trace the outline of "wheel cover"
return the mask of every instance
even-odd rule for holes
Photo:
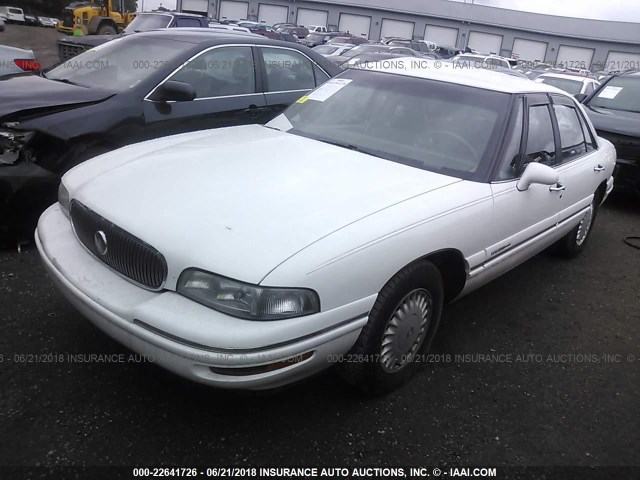
[[[578,226],[576,237],[576,245],[581,246],[585,241],[587,237],[592,225],[594,208],[592,203],[589,209],[585,214]]]
[[[433,305],[431,294],[426,289],[416,289],[407,294],[397,305],[386,326],[382,337],[380,363],[382,370],[387,373],[395,373],[406,367],[420,348],[426,336],[432,315]]]

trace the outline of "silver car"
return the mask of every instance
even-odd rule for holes
[[[35,72],[39,71],[41,67],[32,50],[27,50],[4,45],[0,45],[0,78],[10,75],[22,73]]]

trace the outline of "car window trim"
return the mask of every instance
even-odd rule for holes
[[[519,175],[513,178],[500,180],[496,178],[500,171],[506,150],[511,139],[514,134],[518,103],[520,101],[522,108],[522,126],[520,134],[520,138],[519,149],[517,154],[519,158],[518,160],[519,164],[524,153],[525,139],[526,141],[525,130],[528,134],[528,125],[524,122],[528,119],[526,115],[526,106],[524,98],[526,96],[519,94],[514,94],[510,106],[510,111],[507,122],[506,132],[502,137],[506,139],[498,150],[489,181],[492,184],[498,184],[516,181],[520,178],[522,172],[519,172],[520,166],[518,164],[518,171]]]
[[[247,44],[223,44],[221,45],[215,45],[198,52],[188,59],[183,62],[151,90],[143,99],[143,101],[147,101],[153,103],[177,103],[175,102],[164,102],[152,100],[150,98],[160,86],[167,82],[170,78],[183,68],[184,66],[200,56],[205,54],[215,49],[231,47],[245,47],[249,48],[253,56],[254,54],[253,47],[257,45]],[[256,91],[252,93],[210,97],[203,97],[199,100],[209,100],[219,98],[225,98],[245,96],[249,96],[264,93],[258,90],[258,80],[256,77],[256,70],[255,66],[256,60],[254,55],[253,61],[254,63],[254,81],[255,83],[254,88]]]
[[[525,141],[521,143],[521,151],[518,166],[518,179],[523,175],[523,161],[525,157],[528,140],[529,126],[529,116],[530,108],[543,105],[547,107],[547,111],[550,116],[554,138],[554,146],[555,150],[554,155],[554,163],[549,167],[554,168],[561,165],[558,161],[558,151],[561,150],[558,127],[551,106],[551,101],[548,95],[536,93],[525,95],[524,102],[525,109],[524,116],[524,120],[523,137]]]

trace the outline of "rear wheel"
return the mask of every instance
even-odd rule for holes
[[[424,261],[408,266],[393,277],[381,290],[369,316],[369,320],[349,354],[346,362],[341,363],[338,368],[339,373],[351,384],[369,393],[382,393],[394,390],[409,380],[419,365],[419,356],[429,349],[439,325],[443,301],[443,289],[441,276],[437,268],[430,262]]]
[[[559,253],[568,258],[573,258],[580,254],[584,248],[591,234],[597,214],[598,207],[601,200],[599,193],[596,193],[588,210],[581,219],[580,223],[559,241],[556,245]]]

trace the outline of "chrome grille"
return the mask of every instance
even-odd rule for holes
[[[90,252],[97,258],[125,277],[140,285],[153,290],[160,290],[167,276],[167,264],[161,253],[151,246],[120,228],[91,210],[76,200],[72,200],[70,211],[73,226],[77,237]],[[104,245],[100,245],[100,237],[104,240]]]
[[[70,44],[62,42],[58,42],[58,53],[60,61],[66,61],[84,52],[87,49],[81,45]]]

